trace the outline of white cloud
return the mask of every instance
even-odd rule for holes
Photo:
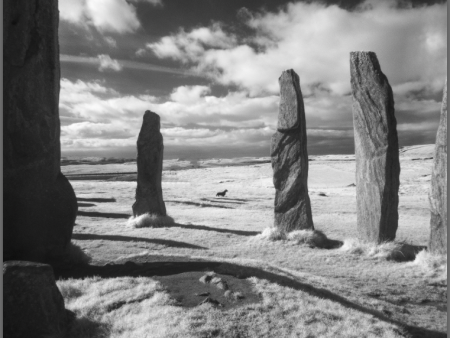
[[[117,48],[117,44],[116,40],[111,37],[105,37],[104,39],[107,44],[111,47],[113,48]]]
[[[236,38],[234,35],[226,34],[218,23],[214,23],[211,27],[204,27],[196,28],[188,32],[182,29],[181,29],[177,35],[162,38],[159,42],[147,44],[146,47],[154,52],[159,58],[167,58],[178,59],[186,62],[190,60],[202,57],[206,50],[214,48],[230,48],[235,46],[236,42]]]
[[[78,138],[87,139],[97,138],[102,139],[125,139],[136,136],[136,134],[131,132],[129,129],[123,127],[123,125],[117,123],[95,123],[84,121],[85,122],[76,123],[66,126],[61,127],[61,134],[63,138],[70,139],[80,139]]]
[[[60,19],[71,23],[87,27],[92,26],[102,33],[115,33],[122,34],[136,32],[141,26],[136,14],[136,8],[131,4],[124,0],[59,0]],[[160,1],[147,1],[156,4]]]
[[[59,6],[60,18],[71,23],[75,23],[76,24],[87,19],[84,17],[85,7],[85,0],[59,0]]]
[[[113,60],[110,56],[105,54],[102,54],[97,56],[97,57],[99,61],[99,70],[101,71],[110,70],[114,71],[118,71],[122,70],[122,66],[121,65],[117,60]]]
[[[189,32],[181,31],[174,35],[164,37],[158,42],[146,46],[161,58],[171,58],[189,64],[198,71],[205,73],[218,82],[226,85],[235,84],[255,95],[278,92],[277,80],[283,70],[292,68],[299,74],[304,87],[320,83],[338,95],[350,93],[349,55],[350,51],[371,50],[377,54],[382,68],[392,85],[396,86],[409,82],[420,82],[431,88],[442,86],[446,75],[447,45],[447,4],[436,4],[432,6],[396,9],[396,1],[367,1],[355,11],[350,12],[335,6],[326,6],[322,4],[301,2],[291,3],[277,13],[261,12],[246,16],[247,24],[255,30],[255,35],[239,42],[234,34],[226,32],[218,25],[197,28]],[[213,35],[220,43],[211,43]]]
[[[177,88],[172,92],[171,97],[172,101],[184,103],[194,103],[197,101],[206,94],[210,92],[210,91],[209,87],[205,86],[181,86]]]
[[[61,79],[60,112],[64,121],[61,138],[63,152],[93,149],[134,149],[137,136],[141,127],[144,111],[150,110],[160,115],[163,136],[166,149],[188,149],[185,147],[196,147],[204,149],[270,149],[270,136],[274,133],[277,121],[279,96],[274,95],[259,97],[252,97],[246,92],[231,92],[221,97],[212,95],[209,86],[182,86],[175,88],[167,99],[146,95],[121,95],[100,82],[72,81]],[[308,135],[315,143],[310,143],[313,147],[322,142],[332,148],[337,139],[352,140],[352,123],[351,96],[331,95],[317,88],[304,98]],[[419,132],[433,130],[433,122],[429,122],[429,117],[439,111],[440,103],[432,100],[413,100],[406,97],[396,95],[396,110],[403,118],[399,123],[399,131],[413,130]]]

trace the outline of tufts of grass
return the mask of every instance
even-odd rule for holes
[[[329,249],[339,247],[342,243],[338,241],[329,240],[326,235],[322,232],[318,230],[297,230],[287,233],[274,227],[268,227],[260,234],[255,237],[258,239],[272,241],[276,241],[280,240],[287,241],[300,245],[306,245],[312,248],[322,248]]]
[[[344,243],[340,251],[355,255],[366,256],[366,257],[384,260],[403,261],[411,261],[415,259],[418,250],[413,246],[402,242],[387,241],[379,244],[361,241],[361,240],[352,238],[344,240]]]
[[[431,283],[447,285],[447,256],[439,254],[433,254],[426,250],[421,250],[416,256],[415,260],[409,264],[412,266],[417,266],[421,269],[425,276],[429,278]]]
[[[257,239],[272,241],[285,240],[287,239],[286,234],[281,230],[275,227],[269,227],[265,229],[264,229],[262,233],[257,235],[256,236]]]
[[[174,219],[168,215],[166,216],[155,214],[146,213],[137,217],[131,216],[127,222],[127,226],[135,228],[154,227],[163,227],[175,224],[174,223]]]
[[[327,247],[328,239],[323,232],[316,230],[298,230],[288,233],[287,237],[289,241],[293,241],[297,244],[305,244],[314,247],[323,248]]]

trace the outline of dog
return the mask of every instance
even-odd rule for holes
[[[224,197],[228,190],[224,190],[223,192],[218,192],[216,195],[216,197],[220,196]]]

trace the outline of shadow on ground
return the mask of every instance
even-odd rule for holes
[[[116,199],[114,198],[83,198],[77,197],[77,201],[95,202],[116,202]]]
[[[92,207],[97,205],[93,203],[87,203],[79,202],[77,203],[78,207]]]
[[[393,251],[387,258],[387,260],[391,260],[399,262],[410,261],[414,261],[418,252],[427,248],[426,246],[413,245],[404,243],[402,243],[398,250]]]
[[[212,199],[210,198],[201,198],[200,200],[209,202],[220,203],[237,204],[245,204],[245,202],[237,201],[224,200],[219,198]]]
[[[143,242],[155,244],[163,245],[171,247],[183,248],[196,249],[208,249],[208,248],[188,243],[171,240],[161,239],[153,239],[137,237],[122,236],[116,235],[103,235],[80,233],[72,233],[72,239],[79,240],[104,240],[115,241],[138,242]]]
[[[234,208],[227,206],[218,205],[214,204],[201,203],[189,201],[181,201],[171,200],[167,200],[164,202],[183,204],[188,205],[192,205],[200,207],[222,208],[227,209],[234,209]]]
[[[114,213],[95,212],[83,211],[78,211],[77,214],[79,216],[95,217],[104,218],[126,219],[130,218],[130,214]]]
[[[174,223],[173,225],[170,225],[170,227],[180,227],[185,229],[198,230],[212,231],[222,233],[227,233],[244,236],[255,236],[261,232],[251,231],[235,230],[231,229],[217,228],[206,226],[201,225],[185,224]]]
[[[57,279],[76,278],[83,278],[97,276],[104,278],[109,278],[129,276],[132,277],[144,276],[149,277],[174,275],[194,271],[213,271],[218,274],[229,275],[239,279],[254,277],[267,280],[272,283],[276,283],[282,286],[292,288],[309,294],[316,297],[337,302],[343,306],[371,315],[382,321],[396,325],[412,338],[443,338],[447,337],[446,333],[426,329],[409,325],[390,318],[381,312],[371,309],[366,308],[360,304],[354,303],[332,292],[322,288],[315,287],[309,284],[299,281],[293,276],[288,277],[263,270],[264,269],[223,262],[218,262],[196,259],[195,260],[187,257],[171,257],[157,256],[158,261],[147,261],[156,259],[153,257],[141,256],[143,257],[135,257],[134,261],[118,262],[115,264],[107,264],[103,266],[87,265],[68,270],[59,269],[55,269],[55,275]]]

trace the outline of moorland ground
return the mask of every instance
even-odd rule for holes
[[[154,278],[145,280],[124,275],[117,285],[108,284],[104,278],[65,281],[58,281],[68,307],[73,309],[79,317],[90,317],[91,329],[103,325],[104,336],[167,337],[270,337],[276,335],[280,337],[399,337],[403,336],[444,337],[447,327],[447,281],[441,272],[417,263],[387,260],[381,249],[363,250],[353,239],[357,238],[356,219],[355,160],[353,155],[310,156],[308,182],[315,228],[330,238],[344,242],[343,248],[325,250],[287,240],[269,240],[258,235],[273,224],[274,189],[272,182],[272,169],[269,159],[189,161],[166,161],[162,179],[163,195],[168,213],[174,220],[174,224],[155,228],[134,228],[127,225],[136,188],[136,163],[62,166],[62,170],[69,178],[78,198],[79,212],[71,241],[92,256],[91,265],[122,264],[128,261],[149,262],[192,259],[227,262],[260,269],[331,294],[322,299],[309,295],[303,289],[277,285],[275,278],[269,281],[259,275],[248,280],[261,299],[260,305],[246,304],[228,310],[204,307],[182,308],[173,303],[167,284]],[[433,145],[404,148],[401,154],[401,177],[398,231],[396,241],[409,244],[417,248],[428,244],[430,214],[428,200],[432,163]],[[128,307],[107,306],[99,300],[103,295],[125,303]],[[152,317],[142,317],[146,310],[145,298],[156,314]],[[97,297],[97,303],[83,309],[86,297]],[[407,333],[396,330],[403,325],[425,329],[410,329]],[[216,193],[225,189],[229,191],[225,197],[216,197]],[[96,284],[95,296],[89,293],[88,286]],[[118,318],[127,318],[127,324],[118,324]],[[111,292],[123,294],[112,297]]]

